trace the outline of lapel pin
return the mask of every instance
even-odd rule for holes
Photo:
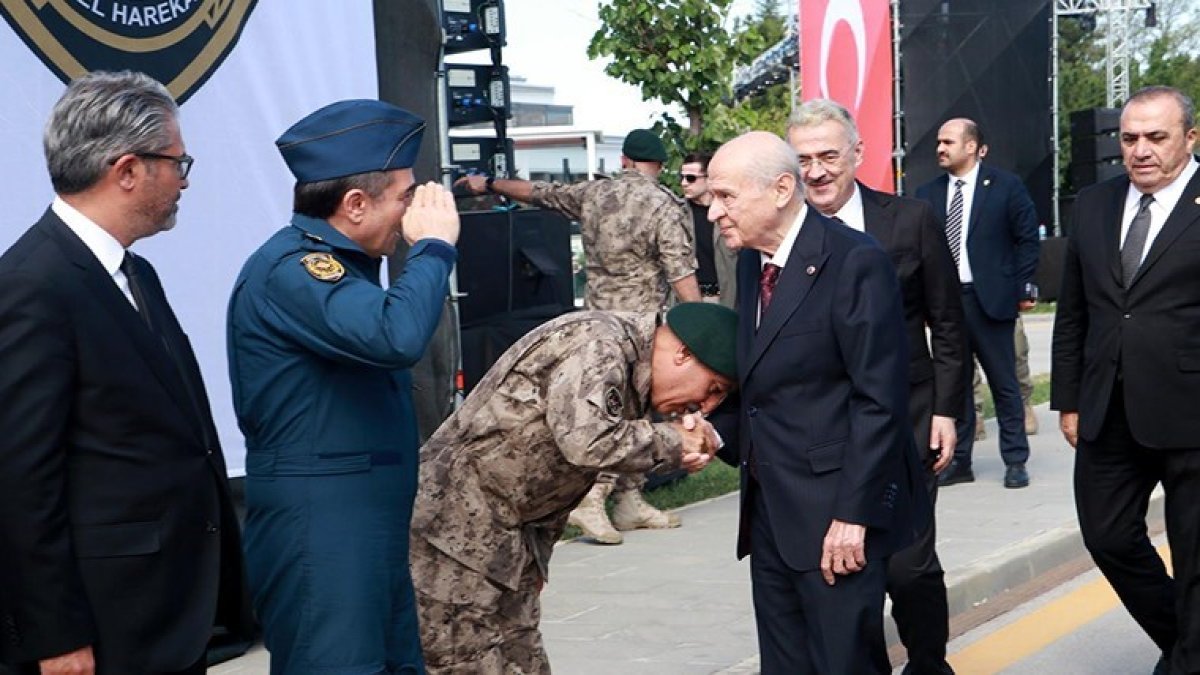
[[[990,178],[986,179],[984,179],[983,184],[984,188],[985,187],[989,186],[991,182]]]
[[[1199,196],[1194,199],[1194,203],[1198,205],[1200,205],[1200,196]]]
[[[817,269],[814,265],[809,265],[806,269],[806,271],[807,275],[811,276],[815,274]]]

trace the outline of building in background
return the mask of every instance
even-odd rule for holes
[[[555,103],[555,87],[531,84],[524,77],[512,76],[511,81],[512,116],[507,131],[514,144],[515,177],[531,180],[550,180],[568,183],[591,179],[620,169],[620,150],[623,136],[606,134],[603,130],[574,126],[574,106]],[[493,136],[492,124],[486,123],[455,128],[450,131],[450,137]]]

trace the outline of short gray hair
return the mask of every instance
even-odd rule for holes
[[[830,99],[814,99],[805,102],[795,108],[789,118],[788,125],[788,133],[794,128],[805,128],[819,125],[831,121],[835,122],[841,125],[845,131],[851,147],[855,146],[860,138],[855,121],[847,109],[838,103]]]
[[[96,71],[73,80],[54,107],[44,132],[43,145],[52,184],[57,194],[76,194],[94,186],[112,162],[123,154],[159,152],[171,144],[171,125],[177,121],[178,107],[168,90],[162,84],[145,74],[129,71],[114,72]]]
[[[1183,115],[1183,126],[1185,132],[1195,127],[1195,107],[1191,98],[1177,88],[1161,85],[1154,85],[1142,88],[1132,94],[1122,107],[1122,115],[1129,105],[1136,102],[1141,102],[1160,97],[1169,97],[1174,99],[1180,107]]]
[[[798,190],[802,191],[803,185],[798,159],[793,149],[775,134],[762,131],[752,131],[738,138],[743,139],[747,136],[755,136],[753,140],[761,142],[753,159],[744,158],[743,170],[745,178],[758,188],[770,187],[781,175],[790,175],[795,179]]]

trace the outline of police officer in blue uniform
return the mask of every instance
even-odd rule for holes
[[[459,221],[451,194],[437,184],[415,185],[412,168],[426,124],[411,113],[379,101],[355,100],[336,103],[312,113],[285,132],[276,143],[296,181],[293,219],[250,257],[236,282],[228,312],[228,350],[235,409],[246,440],[246,558],[249,577],[273,673],[363,674],[424,672],[408,560],[409,525],[418,472],[418,440],[408,369],[420,358],[438,322],[456,254]],[[380,258],[393,252],[401,235],[411,244],[402,274],[387,288],[380,288]]]

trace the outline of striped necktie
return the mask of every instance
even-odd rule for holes
[[[962,187],[966,182],[961,179],[955,179],[955,190],[947,213],[946,230],[948,244],[954,260],[956,268],[960,267],[963,212],[963,200]]]

